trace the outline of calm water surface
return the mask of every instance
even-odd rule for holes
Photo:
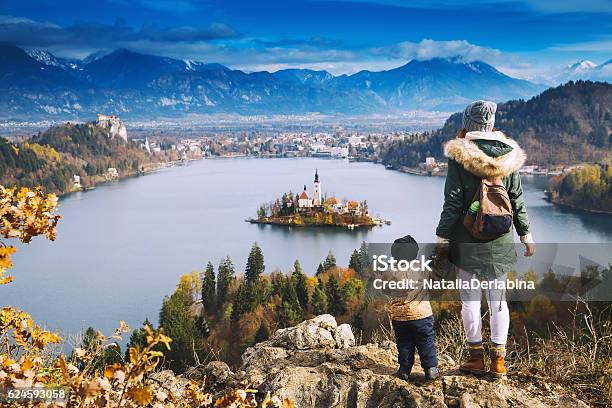
[[[267,272],[277,268],[287,272],[297,258],[307,273],[313,274],[319,264],[331,249],[341,265],[347,265],[350,254],[362,241],[385,242],[409,233],[422,242],[432,241],[442,204],[444,179],[409,175],[386,170],[380,165],[333,160],[301,159],[220,159],[195,162],[188,166],[164,170],[149,176],[130,179],[99,187],[93,191],[71,195],[60,202],[61,219],[56,242],[39,239],[20,249],[14,257],[14,283],[0,288],[0,305],[13,305],[30,312],[36,320],[51,328],[73,333],[91,325],[105,332],[111,331],[121,319],[136,327],[146,318],[156,321],[163,296],[173,292],[180,275],[193,270],[202,270],[210,259],[216,266],[222,257],[230,255],[239,270],[243,269],[251,244],[257,241],[263,250]],[[371,212],[393,221],[392,225],[359,231],[332,229],[289,229],[281,227],[252,225],[243,221],[254,215],[260,203],[269,201],[288,190],[300,191],[305,183],[311,192],[315,167],[319,171],[323,192],[340,198],[367,199]],[[543,200],[544,178],[524,178],[526,199],[535,237],[540,242],[612,242],[612,217],[563,211]]]

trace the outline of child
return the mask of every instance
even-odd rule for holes
[[[418,289],[408,290],[408,294],[403,299],[390,301],[389,313],[394,331],[398,352],[399,369],[396,374],[399,379],[408,380],[414,363],[415,348],[418,352],[421,366],[425,373],[426,380],[435,380],[439,375],[435,343],[434,320],[432,310],[428,300],[426,290],[420,288]],[[410,261],[416,258],[419,251],[419,247],[414,238],[409,235],[394,241],[391,249],[391,253],[394,259]],[[410,272],[412,278],[422,283],[423,276],[417,276],[415,272]]]

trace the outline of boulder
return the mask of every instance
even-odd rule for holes
[[[276,346],[285,348],[302,350],[324,348],[335,348],[337,344],[334,336],[338,327],[335,318],[329,314],[325,314],[303,322],[294,327],[277,330],[271,339],[272,343]],[[346,334],[343,328],[343,336]]]
[[[225,362],[217,361],[212,361],[206,365],[205,369],[206,379],[206,384],[207,389],[211,390],[219,389],[223,387],[229,383],[233,378],[234,374],[229,367]]]

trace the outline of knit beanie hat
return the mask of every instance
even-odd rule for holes
[[[495,120],[495,114],[497,107],[495,102],[479,100],[471,103],[466,108],[463,114],[463,127],[468,131],[490,131],[493,129]]]

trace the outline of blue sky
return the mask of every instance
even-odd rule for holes
[[[328,70],[336,74],[357,72],[362,69],[379,70],[398,66],[413,58],[460,56],[468,60],[479,59],[490,63],[509,74],[537,80],[551,75],[565,65],[585,58],[600,63],[612,58],[612,0],[555,1],[449,0],[443,2],[383,0],[329,1],[297,0],[208,0],[193,1],[185,0],[100,0],[95,3],[75,0],[29,1],[0,0],[0,41],[27,47],[44,48],[60,56],[81,58],[93,52],[123,47],[141,52],[220,63],[247,70],[273,70],[289,67],[304,67]]]

